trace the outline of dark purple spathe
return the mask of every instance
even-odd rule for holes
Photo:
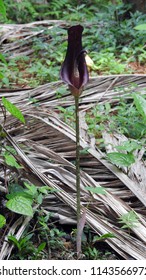
[[[84,86],[88,81],[89,77],[86,63],[85,58],[85,52],[82,47],[82,37],[83,27],[80,25],[75,25],[77,26],[73,26],[68,29],[68,45],[65,59],[62,66],[61,71],[61,78],[64,82],[68,84],[71,90],[72,94],[77,95],[81,94],[82,91]]]

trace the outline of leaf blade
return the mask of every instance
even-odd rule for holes
[[[0,228],[2,228],[6,223],[6,218],[2,215],[0,213]]]
[[[31,205],[31,201],[28,199],[22,196],[16,196],[13,198],[8,201],[7,200],[6,206],[8,209],[16,213],[23,215],[30,216],[32,217],[33,215],[33,210]]]
[[[98,194],[106,194],[106,192],[105,188],[101,187],[93,187],[87,186],[89,187],[85,187],[85,189],[93,193]]]
[[[19,109],[17,107],[4,97],[2,97],[2,101],[3,105],[8,112],[13,116],[15,117],[24,124],[25,124],[25,119],[23,115]]]
[[[140,95],[135,93],[134,95],[133,93],[134,101],[135,105],[139,113],[142,115],[145,120],[146,120],[146,100]]]
[[[134,27],[135,30],[142,31],[146,31],[146,24],[144,23],[145,24],[141,24]]]
[[[125,154],[126,153],[112,152],[107,154],[107,159],[114,164],[120,167],[128,167],[135,162],[135,159],[133,154],[129,153]]]

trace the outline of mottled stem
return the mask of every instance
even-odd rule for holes
[[[80,144],[79,121],[79,96],[75,96],[75,107],[76,123],[76,184],[77,200],[77,225],[78,225],[80,218],[81,211],[80,198]]]

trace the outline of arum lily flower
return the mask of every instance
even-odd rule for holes
[[[80,25],[75,25],[77,26],[73,26],[68,29],[68,45],[65,59],[61,69],[61,78],[64,82],[68,84],[72,94],[75,96],[79,96],[82,92],[85,85],[88,81],[89,77],[85,58],[85,51],[82,47],[82,37],[83,27]]]

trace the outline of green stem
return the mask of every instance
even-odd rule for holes
[[[80,218],[81,211],[80,198],[80,144],[79,121],[79,96],[75,96],[75,107],[76,123],[76,184],[77,200],[77,225],[78,225]]]

